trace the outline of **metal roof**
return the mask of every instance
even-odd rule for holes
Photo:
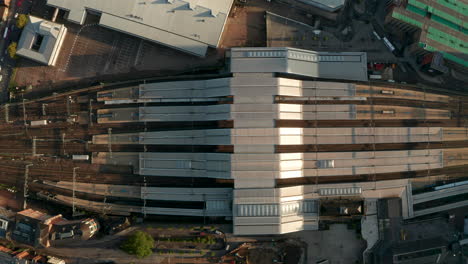
[[[236,217],[263,217],[282,216],[304,214],[304,213],[311,214],[318,214],[318,200],[300,200],[298,201],[289,202],[278,204],[238,204]]]
[[[64,39],[67,31],[64,25],[59,24],[44,20],[30,15],[28,24],[23,29],[17,48],[17,54],[44,64],[50,65],[54,65],[57,59]],[[39,36],[43,38],[37,50],[32,49]]]
[[[129,34],[178,49],[199,56],[204,56],[209,46],[213,47],[217,46],[224,28],[233,0],[218,0],[214,1],[208,0],[143,0],[139,1],[129,0],[48,0],[48,4],[69,11],[68,19],[79,24],[83,24],[86,17],[86,9],[101,13],[100,25]]]
[[[249,47],[247,48],[231,48],[231,72],[236,73],[286,73],[305,76],[330,79],[368,81],[367,70],[367,57],[365,52],[321,52],[290,48],[278,48],[274,47],[258,48]]]
[[[468,21],[468,5],[462,1],[448,0],[439,0],[435,1],[421,0],[408,0],[406,7],[401,6],[393,9],[392,17],[419,28],[421,31],[419,42],[420,47],[431,52],[440,52],[444,58],[468,67],[468,47],[466,44],[468,41]],[[430,19],[427,18],[430,13]]]
[[[362,188],[360,187],[347,187],[345,188],[322,188],[319,190],[319,194],[322,196],[334,196],[353,195],[358,195],[362,193]]]

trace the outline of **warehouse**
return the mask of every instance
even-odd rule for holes
[[[233,2],[233,0],[205,0],[199,1],[189,0],[152,1],[146,0],[142,1],[126,0],[102,0],[98,1],[76,0],[48,0],[47,4],[54,7],[68,11],[68,20],[83,25],[88,12],[100,14],[99,25],[119,31],[180,50],[194,55],[204,57],[209,47],[217,48]]]

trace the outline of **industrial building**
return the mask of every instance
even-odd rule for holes
[[[220,41],[232,4],[234,0],[171,0],[155,1],[145,0],[141,1],[127,0],[102,0],[98,1],[76,0],[47,0],[48,5],[67,11],[67,19],[80,25],[84,24],[88,13],[100,15],[99,25],[180,50],[198,56],[205,56],[208,47],[216,48]]]
[[[467,15],[468,9],[468,2],[463,0],[458,1],[448,0],[435,1],[425,0],[413,0],[397,1],[395,0],[390,7],[390,11],[386,18],[385,22],[388,27],[393,27],[400,31],[407,32],[415,35],[416,41],[410,46],[409,51],[415,55],[420,56],[432,52],[437,52],[441,53],[448,65],[462,71],[466,71],[468,64],[468,48],[466,44],[468,41],[467,32],[468,34],[467,23],[468,19]]]
[[[67,28],[63,25],[41,19],[33,16],[29,16],[29,20],[22,32],[21,37],[18,43],[16,54],[23,57],[51,66],[54,66],[60,53],[61,48],[67,32]]]
[[[40,255],[32,250],[27,249],[17,250],[15,251],[0,245],[0,262],[3,264],[65,264],[66,262],[62,259],[50,256]]]
[[[1,238],[5,238],[7,237],[7,233],[9,232],[11,227],[10,223],[13,219],[15,214],[13,213],[15,212],[5,209],[7,208],[0,207],[0,236]]]
[[[40,191],[48,199],[78,208],[114,215],[149,215],[182,216],[232,220],[234,235],[268,235],[319,229],[321,221],[336,219],[355,219],[371,213],[369,204],[377,199],[398,196],[403,220],[468,205],[465,197],[468,186],[464,172],[467,166],[468,138],[463,104],[466,97],[438,93],[403,84],[368,81],[365,54],[357,52],[324,53],[284,48],[233,48],[229,54],[231,72],[222,75],[125,84],[95,92],[95,97],[77,98],[75,102],[85,102],[81,106],[71,103],[66,109],[89,109],[89,113],[78,113],[79,118],[90,118],[86,134],[80,134],[81,126],[76,126],[72,136],[62,134],[60,153],[90,155],[94,167],[129,169],[118,176],[100,172],[94,176],[74,168],[66,174],[58,173],[31,183],[29,188]],[[40,128],[30,127],[30,133],[48,130],[55,139],[57,133],[46,124]],[[86,148],[74,148],[78,135],[86,135]],[[46,140],[36,140],[35,155],[42,155],[40,144],[47,144]],[[34,175],[46,169],[34,165],[26,168]],[[65,137],[76,137],[68,142]]]
[[[90,218],[70,221],[63,218],[62,215],[51,216],[31,209],[27,209],[17,213],[13,223],[14,227],[11,233],[11,239],[17,242],[37,247],[47,247],[61,243],[59,242],[75,239],[87,240],[96,234],[99,228],[99,226],[96,220]]]
[[[330,12],[335,12],[340,9],[346,4],[346,0],[298,0],[298,1],[324,10]]]

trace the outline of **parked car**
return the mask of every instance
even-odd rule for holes
[[[10,28],[6,27],[4,32],[3,37],[5,39],[8,37],[9,33],[9,29]]]

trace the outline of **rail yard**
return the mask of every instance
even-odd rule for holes
[[[3,11],[0,72],[0,186],[0,258],[27,264],[164,263],[298,264],[305,263],[461,263],[467,250],[468,220],[468,118],[466,27],[467,0],[341,1],[291,0],[175,0],[167,1],[13,0],[2,3]]]
[[[77,206],[88,201],[113,203],[142,206],[144,202],[136,197],[122,197],[118,192],[108,193],[93,192],[82,188],[73,189],[74,184],[58,185],[50,183],[75,182],[76,186],[80,183],[128,186],[121,188],[170,186],[177,181],[178,187],[232,187],[234,182],[230,179],[192,177],[191,181],[178,181],[177,177],[146,177],[135,173],[139,164],[131,164],[125,160],[114,165],[103,162],[100,153],[116,157],[141,152],[177,152],[181,151],[198,152],[233,153],[232,144],[217,145],[165,143],[161,144],[124,140],[140,133],[161,133],[183,127],[198,130],[215,129],[228,129],[232,127],[233,120],[140,122],[123,123],[119,122],[108,123],[99,121],[98,117],[105,111],[123,108],[184,106],[188,103],[160,102],[125,102],[121,104],[110,104],[105,102],[122,98],[104,98],[105,94],[121,94],[126,90],[135,89],[145,84],[133,85],[127,88],[119,84],[88,88],[87,89],[4,105],[1,110],[0,142],[2,146],[0,167],[1,183],[15,187],[22,196],[27,196],[24,191],[44,194],[51,197],[59,195],[65,203],[72,203],[73,198]],[[276,128],[299,127],[312,130],[308,132],[312,141],[297,145],[276,145],[276,153],[309,152],[314,153],[366,151],[421,150],[442,149],[451,152],[443,158],[444,166],[410,171],[394,172],[355,173],[347,176],[329,176],[277,179],[277,186],[292,186],[298,184],[318,184],[388,180],[445,175],[447,180],[458,180],[465,177],[463,173],[468,167],[465,161],[468,151],[467,135],[468,99],[463,96],[454,96],[447,93],[431,93],[409,89],[401,85],[387,85],[380,83],[360,83],[354,97],[337,100],[328,96],[291,97],[278,95],[275,100],[277,104],[311,105],[311,114],[319,112],[321,106],[345,106],[344,111],[355,104],[356,120],[339,120],[323,120],[327,118],[306,118],[302,120],[276,119]],[[208,102],[189,102],[190,106],[217,105],[229,105],[233,102],[226,97],[220,97]],[[347,130],[340,131],[337,127],[352,127],[358,131],[355,136]],[[404,129],[396,133],[394,141],[386,128]],[[90,160],[73,160],[73,155],[86,155]],[[443,131],[429,131],[435,127],[440,127]],[[332,137],[341,135],[341,143]],[[397,136],[412,138],[409,142]],[[317,139],[326,140],[318,144]],[[166,202],[168,206],[173,206],[171,202]],[[315,132],[317,128],[324,132]],[[327,141],[325,135],[331,137]],[[335,128],[327,131],[330,126]],[[412,129],[411,135],[406,134]]]

